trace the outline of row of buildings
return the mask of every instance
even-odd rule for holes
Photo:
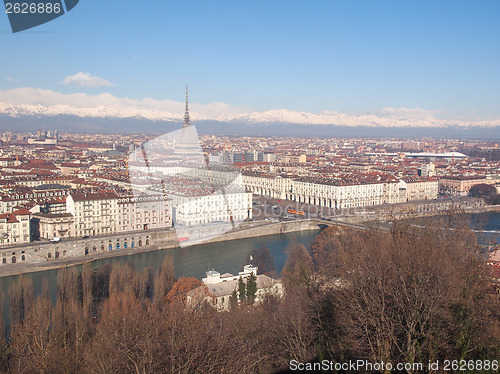
[[[0,245],[9,245],[25,243],[39,239],[84,237],[115,234],[116,233],[189,226],[193,227],[220,222],[242,221],[251,217],[251,193],[227,190],[223,194],[213,190],[209,193],[196,194],[193,190],[168,194],[155,192],[150,190],[146,192],[138,191],[134,193],[130,191],[108,190],[99,191],[85,190],[72,191],[60,201],[50,204],[33,205],[31,209],[24,208],[0,215]]]
[[[106,235],[123,232],[171,227],[171,206],[168,200],[162,196],[156,195],[137,197],[126,194],[120,195],[116,190],[94,191],[83,191],[71,192],[58,204],[49,204],[46,209],[40,210],[37,204],[31,210],[24,208],[0,215],[0,245],[12,245],[26,243],[37,239],[67,238]],[[59,208],[64,207],[63,211]]]
[[[500,161],[470,158],[456,151],[463,149],[472,151],[479,145],[484,152],[498,150],[498,144],[467,144],[463,142],[424,140],[413,143],[393,139],[381,140],[281,138],[245,137],[240,138],[207,136],[200,138],[191,124],[186,96],[186,111],[182,128],[159,137],[75,134],[64,136],[40,132],[23,137],[5,134],[0,152],[0,245],[11,245],[40,239],[81,237],[170,228],[190,228],[185,233],[196,235],[196,231],[210,231],[207,225],[227,222],[234,229],[236,223],[252,217],[252,194],[336,209],[356,208],[423,200],[436,200],[438,193],[466,195],[473,185],[485,183],[498,186]],[[51,145],[44,141],[54,136],[58,141]],[[425,151],[412,154],[403,150]]]
[[[142,186],[134,185],[134,189],[123,189],[124,180],[108,181],[107,189],[97,190],[86,188],[73,189],[69,186],[57,185],[52,189],[50,184],[47,189],[11,194],[0,198],[0,245],[9,245],[29,242],[38,238],[49,239],[56,237],[65,238],[106,235],[125,232],[176,227],[205,225],[216,222],[236,222],[252,218],[252,193],[269,197],[337,209],[355,208],[422,200],[436,199],[440,190],[451,191],[461,194],[466,193],[472,185],[483,183],[494,183],[490,180],[452,177],[441,178],[416,176],[399,178],[388,174],[374,173],[336,173],[305,177],[245,171],[240,174],[231,169],[204,168],[182,169],[183,176],[168,176],[170,168],[156,169],[165,173],[159,183],[150,182]],[[207,180],[211,181],[212,185],[206,185]]]
[[[345,173],[331,177],[320,176],[316,177],[303,177],[293,178],[264,173],[248,172],[243,174],[243,180],[246,187],[254,193],[274,198],[294,201],[331,208],[340,209],[389,204],[419,200],[429,200],[437,198],[439,190],[439,182],[436,178],[428,177],[405,177],[399,179],[391,175],[375,174],[362,175],[364,174],[349,175]]]
[[[256,162],[274,162],[274,153],[270,152],[266,152],[251,150],[246,151],[228,151],[220,152],[209,154],[208,159],[208,163],[211,165],[230,165],[239,163]],[[305,160],[305,154],[303,158]]]

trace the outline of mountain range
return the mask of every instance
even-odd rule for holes
[[[346,114],[334,112],[325,112],[317,114],[280,109],[267,111],[217,116],[212,118],[193,113],[191,117],[199,132],[217,135],[305,136],[334,137],[420,137],[424,136],[444,138],[481,138],[496,139],[500,138],[500,120],[473,122],[453,121],[437,119],[427,113],[416,110],[392,109],[388,108],[376,114]],[[82,108],[69,105],[36,105],[26,104],[16,105],[0,102],[0,131],[29,132],[39,130],[56,130],[78,133],[163,133],[179,128],[182,122],[182,115],[156,109],[120,106],[116,107],[102,106]]]

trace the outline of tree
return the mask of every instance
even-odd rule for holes
[[[497,192],[495,186],[487,184],[477,184],[472,186],[469,192],[469,196],[480,198],[484,198],[487,204],[495,205],[500,204],[500,196]]]
[[[82,370],[83,358],[86,346],[91,337],[94,332],[94,316],[97,308],[93,307],[92,282],[93,273],[91,270],[88,264],[80,273],[75,267],[63,269],[58,273],[58,293],[55,308],[53,308],[53,320],[52,327],[54,338],[58,346],[60,358],[58,364],[62,372],[78,372]]]
[[[92,293],[95,299],[95,304],[100,304],[109,297],[109,285],[110,275],[112,270],[112,266],[108,263],[107,263],[102,266],[95,272]]]
[[[52,357],[57,356],[60,364],[62,357],[60,353],[52,330],[53,318],[53,308],[47,292],[43,292],[26,312],[22,322],[14,325],[12,331],[10,345],[10,349],[12,353],[12,357],[10,358],[12,371],[20,373],[36,373],[53,372],[57,369],[57,365]]]
[[[253,305],[257,291],[257,278],[253,272],[252,272],[248,278],[247,277],[246,292],[246,298],[249,304]]]
[[[33,287],[33,281],[31,277],[20,276],[17,282],[12,284],[9,290],[10,306],[10,320],[12,325],[23,322],[25,316],[30,309],[34,302]]]
[[[124,264],[115,264],[112,268],[109,280],[109,292],[110,296],[116,295],[123,292],[128,293],[135,292],[138,284],[137,273],[132,263],[128,262]]]
[[[476,197],[486,197],[492,195],[496,195],[497,193],[495,186],[487,184],[477,184],[473,186],[472,186],[469,191],[469,196]]]
[[[9,353],[7,350],[8,349],[8,345],[4,320],[3,316],[4,308],[4,295],[1,289],[0,292],[0,372],[7,372],[8,367]]]
[[[307,287],[314,270],[311,256],[305,247],[301,244],[295,244],[291,248],[283,268],[282,276],[285,286],[289,288],[295,288],[299,287],[303,288]]]
[[[276,267],[275,263],[274,258],[267,246],[264,245],[260,248],[253,249],[247,256],[245,264],[251,263],[259,268],[257,273],[267,275],[271,277],[276,277]],[[250,256],[252,256],[252,260],[250,262]]]
[[[236,288],[232,293],[229,299],[230,309],[233,309],[237,307],[238,305],[238,294]]]
[[[161,351],[161,341],[157,329],[152,328],[155,323],[159,328],[161,319],[150,306],[149,300],[140,300],[132,293],[123,293],[113,295],[103,303],[101,315],[94,338],[88,345],[85,354],[85,368],[87,372],[116,373],[142,373],[165,372],[165,368],[161,369],[162,360],[161,355],[166,353]]]
[[[246,287],[241,276],[240,276],[238,280],[238,288],[239,300],[240,302],[244,302],[246,298]]]
[[[154,281],[154,305],[160,309],[166,297],[176,281],[175,270],[174,262],[172,257],[167,255],[164,259],[158,270],[157,275]]]
[[[444,357],[475,358],[484,346],[493,341],[488,324],[480,321],[491,313],[487,295],[488,279],[485,275],[483,263],[476,254],[474,234],[467,226],[450,217],[432,223],[424,228],[404,222],[395,222],[391,232],[349,230],[342,234],[343,238],[334,238],[330,246],[331,250],[328,257],[332,262],[323,265],[324,278],[339,277],[340,283],[325,284],[328,297],[323,298],[330,306],[323,315],[323,321],[330,326],[328,334],[331,343],[337,342],[336,349],[331,345],[333,355],[339,352],[339,344],[344,353],[343,357],[362,358],[375,361],[426,362]]]
[[[168,293],[165,299],[167,303],[181,305],[185,305],[188,293],[193,290],[199,287],[206,287],[202,282],[197,279],[193,277],[181,277],[174,284],[171,289]]]
[[[328,258],[330,254],[334,249],[335,244],[338,238],[341,233],[341,229],[336,226],[330,226],[321,231],[321,232],[316,238],[312,246],[313,257],[315,265],[319,267],[323,264],[330,262]]]
[[[296,290],[291,290],[284,299],[277,302],[276,310],[272,313],[270,327],[274,347],[283,353],[286,358],[286,361],[295,360],[299,362],[306,362],[314,359],[316,355],[316,346],[320,344],[314,324],[314,320],[315,316],[311,307],[313,304],[309,295],[293,292]]]
[[[138,280],[136,294],[139,299],[147,299],[152,300],[154,293],[154,270],[148,267],[143,269],[139,275]]]

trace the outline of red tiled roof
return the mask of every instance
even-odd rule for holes
[[[61,167],[67,167],[80,168],[86,166],[83,164],[77,163],[73,163],[67,162],[65,163],[61,163]]]
[[[20,209],[19,209],[13,212],[14,215],[30,215],[31,213],[28,209],[22,208]]]
[[[9,223],[12,223],[19,222],[15,216],[14,214],[10,213],[3,213],[5,214],[0,214],[0,219],[4,219],[8,220],[5,222]]]

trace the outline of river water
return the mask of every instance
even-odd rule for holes
[[[235,275],[244,263],[247,254],[255,248],[259,248],[266,245],[274,257],[278,274],[281,270],[287,257],[286,249],[293,241],[305,245],[309,250],[320,230],[300,232],[249,238],[223,242],[141,253],[98,260],[92,263],[93,268],[98,268],[106,263],[120,263],[131,262],[138,271],[146,267],[150,267],[156,270],[167,254],[173,257],[177,276],[191,276],[201,279],[207,270],[213,269],[223,273],[229,272]],[[498,238],[500,233],[500,212],[471,215],[472,221],[478,223],[481,234]],[[48,282],[50,293],[54,301],[56,295],[57,275],[61,268],[22,275],[33,279],[35,296],[41,292],[42,283],[45,278]],[[3,293],[4,321],[8,320],[8,292],[11,284],[19,279],[19,275],[0,278],[0,289]]]
[[[97,260],[91,263],[94,268],[98,268],[106,263],[113,264],[131,262],[135,268],[139,271],[146,267],[150,267],[156,270],[162,262],[166,254],[173,257],[177,277],[184,276],[192,276],[200,279],[205,276],[205,271],[213,269],[223,273],[229,272],[237,275],[249,252],[264,245],[268,247],[275,260],[276,268],[280,273],[287,256],[287,247],[292,243],[304,244],[309,250],[320,230],[313,230],[299,232],[249,238],[230,241],[140,253]],[[57,291],[57,276],[58,272],[65,269],[54,269],[21,275],[25,277],[32,278],[34,286],[34,295],[40,294],[43,281],[47,280],[51,297],[55,302]],[[11,284],[18,281],[19,275],[0,278],[0,289],[3,293],[4,321],[8,321],[8,308],[9,304],[8,295]],[[81,269],[81,264],[76,266]]]

